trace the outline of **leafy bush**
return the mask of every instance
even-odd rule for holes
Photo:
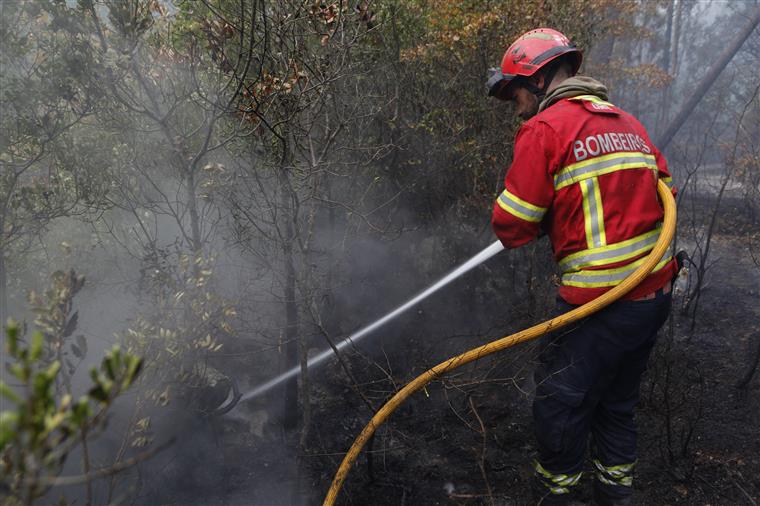
[[[142,366],[142,360],[136,356],[122,352],[116,345],[106,354],[98,368],[93,367],[90,372],[92,385],[87,394],[75,401],[69,393],[58,395],[55,385],[61,372],[61,362],[57,359],[48,364],[43,361],[44,337],[43,332],[34,332],[28,344],[24,339],[16,322],[9,322],[6,332],[6,351],[10,360],[8,370],[19,383],[13,388],[0,380],[0,392],[13,408],[0,412],[0,466],[2,478],[1,485],[23,504],[32,504],[56,484],[66,458],[77,445],[86,443],[88,435],[102,427],[109,409],[119,395],[133,384]],[[82,481],[90,481],[86,475]]]

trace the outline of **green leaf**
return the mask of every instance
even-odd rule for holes
[[[128,355],[126,359],[127,361],[127,370],[123,385],[123,388],[128,388],[134,381],[138,375],[141,369],[143,364],[143,360],[136,356],[132,355]]]
[[[91,409],[88,396],[82,396],[73,407],[72,411],[71,420],[74,425],[80,426],[84,424],[91,415]]]
[[[16,427],[18,420],[18,413],[11,411],[0,412],[0,453],[3,451],[7,443],[13,440],[16,436]]]
[[[100,375],[98,370],[94,367],[93,366],[90,370],[90,377],[93,382],[97,384],[100,380]]]
[[[116,376],[116,369],[114,368],[114,364],[113,357],[109,355],[103,362],[103,367],[106,375],[109,379],[113,380]]]
[[[109,380],[104,380],[101,384],[107,396],[110,398],[112,392],[114,388],[115,384],[113,381]]]
[[[120,347],[117,345],[115,345],[103,360],[103,364],[107,377],[112,380],[115,380],[119,372],[121,364],[121,356]]]
[[[30,361],[37,361],[41,356],[43,349],[44,338],[42,332],[34,332],[32,336],[32,340],[30,348]]]
[[[1,394],[8,399],[17,404],[21,404],[23,402],[19,396],[4,382],[0,380],[0,394]]]
[[[18,337],[19,333],[18,326],[17,322],[9,318],[6,327],[7,345],[8,351],[11,356],[16,356],[18,348]]]
[[[44,402],[46,405],[52,402],[49,391],[52,381],[45,372],[40,372],[35,375],[33,381],[33,393],[36,398]]]
[[[67,413],[59,411],[50,415],[45,416],[44,423],[45,428],[44,435],[48,435],[61,425],[65,421]]]
[[[9,371],[18,379],[24,383],[27,383],[29,379],[29,369],[22,364],[18,363],[14,363],[9,366]]]
[[[61,362],[56,360],[51,364],[50,365],[45,372],[45,373],[49,380],[54,380],[60,370],[61,366]]]
[[[108,395],[102,384],[98,384],[89,390],[89,396],[97,401],[105,403],[108,399]]]

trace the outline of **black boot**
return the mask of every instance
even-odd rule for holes
[[[632,491],[631,487],[615,485],[604,484],[595,479],[594,483],[593,498],[595,506],[632,506]]]
[[[531,504],[538,506],[587,506],[587,503],[580,500],[580,494],[576,487],[571,487],[568,493],[559,494],[553,493],[542,483],[540,479],[534,479],[531,488],[532,496],[532,500]]]

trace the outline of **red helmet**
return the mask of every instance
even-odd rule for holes
[[[518,76],[528,77],[534,74],[545,65],[563,55],[569,55],[573,76],[578,70],[582,61],[582,52],[564,35],[560,32],[549,28],[540,28],[529,31],[518,38],[507,50],[503,56],[500,69],[491,69],[492,74],[487,83],[487,87],[489,96],[497,96],[511,82]]]

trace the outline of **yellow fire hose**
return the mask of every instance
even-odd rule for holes
[[[675,201],[669,189],[663,182],[659,180],[657,189],[664,208],[664,217],[662,231],[653,249],[643,264],[621,283],[599,297],[569,312],[524,330],[481,346],[449,359],[439,364],[420,375],[399,390],[373,417],[356,439],[342,461],[322,506],[332,506],[353,464],[367,441],[375,431],[408,397],[445,373],[486,356],[560,328],[590,315],[611,304],[637,286],[654,268],[664,255],[672,240],[676,224],[676,216]]]

